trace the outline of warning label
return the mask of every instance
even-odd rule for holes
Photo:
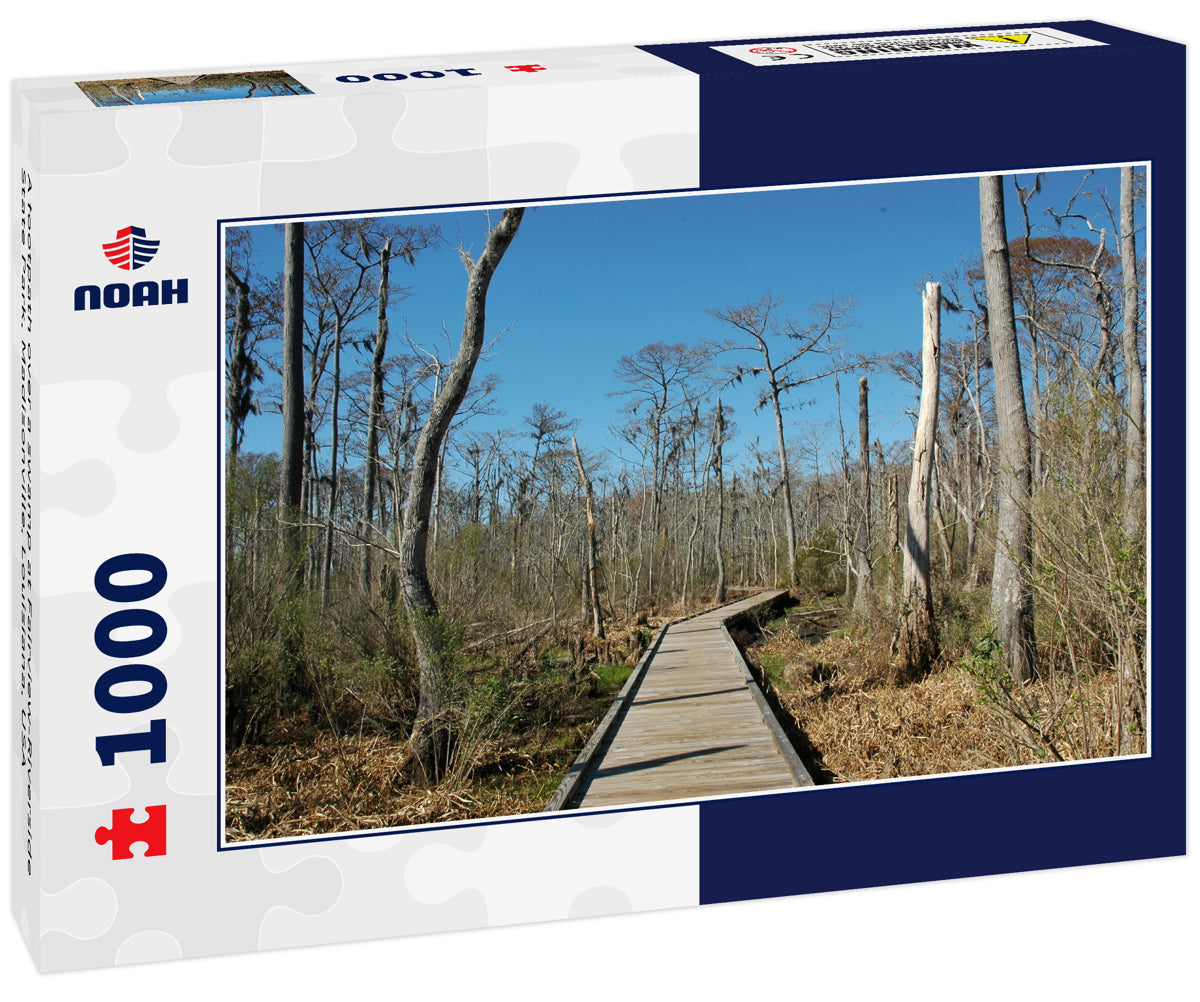
[[[1001,28],[993,32],[969,33],[942,32],[938,33],[821,40],[787,40],[711,47],[745,62],[759,66],[792,65],[851,60],[940,55],[956,55],[980,52],[1027,51],[1035,49],[1093,46],[1106,44],[1059,30],[1045,27]]]

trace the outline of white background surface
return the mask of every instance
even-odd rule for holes
[[[9,999],[267,998],[290,999],[391,998],[736,998],[774,993],[796,999],[909,999],[1170,1000],[1196,997],[1200,981],[1196,968],[1198,867],[1194,857],[762,901],[683,910],[46,976],[36,975],[10,915],[0,919],[0,983]],[[16,1],[6,7],[1,45],[6,122],[11,78],[70,74],[85,79],[156,68],[252,65],[424,53],[551,47],[950,27],[988,22],[999,14],[1011,25],[1089,17],[1183,42],[1200,42],[1196,15],[1172,0],[1008,3],[1003,8],[939,0],[906,6],[872,1],[813,7],[776,0],[742,0],[732,4],[653,5],[644,0],[612,0],[588,8],[549,0],[319,3],[206,0],[201,3],[81,0]],[[805,832],[773,849],[782,866],[821,866],[821,832]],[[1072,95],[1046,95],[1055,110],[1098,99],[1118,80],[1087,81]],[[1159,332],[1156,357],[1167,358],[1176,332]],[[9,352],[4,352],[0,378],[11,387]],[[0,607],[9,609],[6,560]],[[4,683],[2,712],[9,719],[10,684]],[[0,504],[7,533],[11,489]],[[3,796],[7,806],[9,771],[5,762]],[[1014,108],[1012,119],[1041,111]],[[6,876],[9,828],[3,824]],[[1193,357],[1188,376],[1194,386],[1198,367]],[[12,299],[5,268],[4,303]],[[8,442],[11,415],[2,418]],[[1013,821],[1036,827],[1036,817]]]

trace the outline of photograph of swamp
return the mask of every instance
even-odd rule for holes
[[[224,564],[225,826],[231,842],[543,812],[634,671],[653,671],[662,626],[740,601],[748,610],[727,622],[733,657],[815,785],[1140,754],[1146,752],[1146,169],[1134,166],[227,226],[225,238]],[[723,713],[699,713],[673,724],[726,750]],[[633,800],[671,799],[650,766],[634,776]]]
[[[285,70],[222,72],[176,76],[133,78],[76,82],[78,86],[97,107],[112,107],[279,96],[305,95],[313,93]]]

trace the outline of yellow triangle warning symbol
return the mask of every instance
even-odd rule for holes
[[[1031,36],[1030,33],[1018,33],[1015,34],[971,36],[972,40],[977,40],[1008,43],[1015,44],[1026,44]]]

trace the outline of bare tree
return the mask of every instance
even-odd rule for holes
[[[768,293],[756,302],[737,307],[705,310],[709,316],[737,329],[744,337],[716,346],[717,351],[751,351],[761,356],[761,362],[746,366],[735,364],[728,370],[729,382],[740,382],[745,376],[764,377],[765,384],[759,395],[758,408],[771,404],[776,426],[788,562],[787,579],[793,585],[796,580],[796,528],[783,418],[783,397],[794,388],[824,378],[838,370],[833,366],[813,375],[797,372],[793,366],[810,353],[819,356],[827,353],[832,332],[849,325],[853,299],[832,298],[827,302],[814,304],[812,311],[816,319],[805,327],[777,315],[783,299]],[[772,349],[781,342],[782,351]]]
[[[889,568],[888,573],[888,602],[893,603],[895,596],[894,560],[890,559],[900,548],[899,484],[899,474],[894,472],[889,475],[887,483],[887,512]]]
[[[318,299],[310,356],[310,375],[306,406],[310,480],[317,478],[316,461],[319,387],[328,364],[332,361],[332,383],[328,408],[330,425],[328,476],[328,483],[321,581],[322,605],[329,605],[333,563],[334,529],[340,497],[342,455],[340,435],[342,381],[342,351],[348,328],[364,308],[361,299],[366,269],[360,265],[355,276],[342,266],[342,254],[329,254],[329,248],[340,243],[347,230],[347,223],[326,223],[306,226],[305,239],[309,258],[308,283]],[[325,342],[325,335],[332,326],[332,338]]]
[[[598,592],[597,557],[597,549],[593,492],[592,483],[586,472],[575,436],[571,435],[571,443],[580,483],[585,493],[585,505],[588,535],[587,542],[587,558],[586,579],[587,591],[589,595],[593,625],[593,634],[597,639],[605,638],[601,605]]]
[[[305,411],[303,362],[304,256],[304,222],[285,223],[284,248],[283,346],[283,393],[282,406],[283,428],[280,499],[280,517],[284,523],[284,546],[287,564],[293,567],[298,578],[303,575],[303,546],[304,530],[301,524],[301,511],[304,467]]]
[[[939,403],[940,347],[940,284],[928,282],[923,295],[922,385],[908,496],[907,527],[903,544],[903,579],[899,618],[894,642],[910,673],[921,674],[928,670],[937,654],[937,639],[934,619],[930,575],[930,493],[933,470]]]
[[[873,585],[873,573],[870,555],[869,519],[871,503],[869,431],[868,390],[868,377],[862,376],[859,383],[859,434],[861,479],[860,496],[860,512],[855,541],[857,585],[854,600],[854,612],[865,615],[869,609],[869,600]]]
[[[717,495],[717,510],[715,528],[715,553],[718,573],[714,594],[714,600],[717,605],[724,604],[726,600],[726,573],[724,557],[724,517],[725,507],[723,469],[723,453],[726,425],[722,402],[719,396],[713,423],[713,444],[712,467],[716,477]]]
[[[371,377],[366,444],[366,454],[363,475],[363,504],[361,534],[366,537],[373,532],[378,475],[379,429],[383,419],[383,401],[384,363],[389,333],[387,313],[390,279],[390,263],[392,255],[392,239],[389,235],[383,242],[378,253],[380,272],[378,288],[376,332],[371,368]],[[365,546],[362,553],[360,568],[360,588],[365,593],[370,592],[371,576],[371,546]]]
[[[401,592],[410,622],[420,675],[420,698],[410,738],[411,751],[430,782],[437,782],[446,771],[451,751],[450,675],[453,650],[428,578],[427,559],[431,508],[443,442],[456,413],[465,396],[484,343],[486,299],[492,276],[519,229],[524,208],[508,208],[487,235],[484,251],[475,260],[465,250],[461,251],[468,277],[463,329],[457,356],[430,409],[414,451],[400,545],[399,568]]]
[[[983,264],[987,293],[987,321],[993,362],[995,406],[997,415],[998,501],[997,541],[993,569],[991,601],[997,641],[1010,677],[1024,683],[1038,676],[1031,579],[1031,471],[1030,438],[1014,312],[1004,211],[1003,178],[999,175],[980,176],[980,211]]]
[[[1145,449],[1144,380],[1139,348],[1138,325],[1139,285],[1138,281],[1134,211],[1135,189],[1134,167],[1121,167],[1120,224],[1120,243],[1123,289],[1123,349],[1128,390],[1127,411],[1124,522],[1126,535],[1131,539],[1140,539],[1145,520]]]
[[[388,363],[389,334],[388,309],[398,299],[408,298],[409,289],[392,284],[391,263],[399,259],[415,266],[417,253],[433,245],[439,238],[438,227],[424,226],[397,228],[385,224],[381,226],[360,226],[353,231],[355,250],[352,254],[348,247],[342,251],[362,270],[378,265],[380,273],[375,297],[375,330],[371,347],[370,389],[366,405],[367,423],[363,472],[363,503],[358,534],[369,540],[383,535],[376,525],[376,501],[387,481],[381,476],[380,439],[384,434],[387,389],[385,385]],[[372,546],[365,546],[359,568],[360,587],[365,591],[369,590],[371,580]],[[401,401],[411,401],[411,365],[402,365]]]

